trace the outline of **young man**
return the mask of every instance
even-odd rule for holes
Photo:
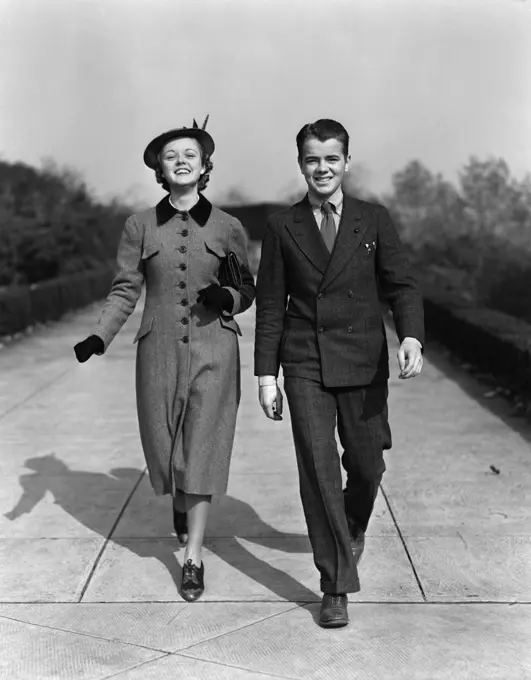
[[[275,420],[281,419],[283,397],[276,380],[282,363],[284,384],[289,404],[299,475],[301,497],[323,596],[319,621],[324,628],[342,626],[348,623],[347,593],[360,591],[357,564],[364,547],[364,537],[385,466],[382,452],[392,446],[387,414],[389,365],[388,350],[379,301],[379,286],[391,306],[401,347],[397,355],[402,380],[417,376],[422,369],[423,305],[396,230],[385,207],[342,195],[341,183],[350,163],[348,134],[341,124],[327,118],[304,126],[297,136],[298,162],[309,189],[302,201],[270,218],[264,239],[257,283],[257,307],[255,349],[255,373],[259,378],[259,399],[266,416]],[[335,436],[336,421],[343,452],[341,462],[347,473],[346,489],[342,490],[341,471]]]

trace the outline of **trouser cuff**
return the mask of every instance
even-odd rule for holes
[[[348,582],[340,582],[326,581],[320,580],[320,587],[322,593],[328,594],[332,594],[355,593],[360,591],[360,586],[359,579]]]

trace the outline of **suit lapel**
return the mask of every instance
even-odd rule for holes
[[[333,281],[353,256],[360,244],[369,224],[367,220],[363,218],[362,204],[354,198],[344,195],[342,215],[335,243],[323,278],[322,285],[323,289]]]
[[[307,195],[303,200],[295,205],[292,220],[288,220],[286,226],[297,245],[314,266],[323,274],[324,274],[330,259],[330,254],[323,240],[316,222]]]

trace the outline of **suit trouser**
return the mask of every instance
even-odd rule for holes
[[[300,492],[315,564],[321,575],[320,586],[323,593],[346,593],[360,591],[359,578],[350,543],[349,525],[366,530],[385,467],[382,450],[391,448],[391,436],[388,420],[387,402],[388,390],[387,382],[361,387],[327,388],[319,381],[297,377],[284,377],[284,385],[290,411],[299,475]],[[340,442],[344,450],[340,461],[347,473],[346,489],[342,489],[341,470],[335,435],[336,419]]]

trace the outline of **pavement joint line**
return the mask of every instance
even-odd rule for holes
[[[189,603],[179,600],[117,600],[113,601],[103,600],[86,601],[81,602],[73,600],[0,600],[0,606],[24,606],[47,605],[72,605],[85,607],[99,605],[143,605],[160,604],[185,606]],[[482,600],[475,599],[471,600],[350,600],[349,604],[355,605],[364,604],[385,606],[390,605],[394,606],[427,605],[437,606],[444,605],[521,605],[526,606],[531,605],[531,600]],[[302,607],[320,604],[320,599],[313,600],[205,600],[194,603],[195,607],[213,605],[236,604],[276,604],[289,603]]]
[[[410,553],[403,535],[398,523],[383,485],[380,485],[380,487],[386,503],[392,519],[398,533],[409,562],[411,566],[418,587],[424,600],[427,601],[426,595]]]
[[[285,676],[280,676],[275,674],[262,672],[263,671],[250,670],[245,668],[224,663],[195,657],[191,657],[177,653],[168,653],[154,659],[144,661],[138,664],[122,670],[117,673],[105,677],[101,680],[112,680],[112,678],[119,678],[122,674],[139,669],[149,664],[154,664],[170,656],[175,657],[183,656],[182,659],[200,661],[206,664],[210,664],[214,666],[220,666],[228,668],[242,670],[254,674],[258,677],[264,676],[269,677],[279,678],[279,680],[298,680],[298,679]]]
[[[111,643],[117,643],[132,647],[139,648],[164,654],[168,654],[172,653],[161,649],[123,640],[118,638],[110,638],[92,633],[69,629],[61,628],[61,627],[24,620],[11,616],[0,614],[0,618],[9,620],[43,629],[51,630],[68,634],[81,636],[104,641]]]
[[[42,541],[66,541],[85,542],[99,542],[104,540],[99,532],[94,531],[92,535],[78,536],[74,535],[54,536],[32,536],[31,534],[22,536],[0,536],[0,542],[7,541],[12,541],[10,542],[32,540],[33,542]]]
[[[102,546],[96,558],[78,599],[78,602],[81,602],[87,590],[104,553],[118,524],[121,519],[133,496],[145,475],[146,467],[144,467],[119,513],[118,514],[115,521],[112,526],[108,536],[104,541]]]
[[[250,534],[246,535],[238,533],[238,535],[205,535],[204,547],[208,547],[208,541],[212,542],[219,539],[227,540],[228,539],[243,539],[250,540],[257,538],[271,538],[280,541],[282,541],[296,537],[301,538],[307,538],[307,534],[291,533],[282,533],[281,538],[274,533],[268,534]],[[171,536],[171,535],[166,534],[164,535],[136,536],[117,536],[115,540],[126,541],[132,540],[137,541],[141,540],[145,541],[154,540],[175,541],[175,535]],[[390,535],[383,538],[394,537]]]
[[[160,656],[153,659],[149,659],[129,667],[121,670],[116,673],[106,676],[101,680],[110,680],[113,678],[119,678],[120,675],[136,670],[146,665],[151,663],[155,663],[167,657],[171,656],[171,653],[165,653]]]
[[[177,657],[181,657],[185,659],[191,659],[196,661],[200,661],[204,663],[208,663],[230,669],[236,669],[254,674],[258,677],[263,676],[270,678],[277,678],[280,680],[301,680],[301,678],[297,676],[291,676],[279,675],[275,673],[256,670],[237,665],[219,661],[214,661],[210,659],[204,659],[200,657],[184,654],[177,652],[171,655]]]
[[[211,642],[216,641],[233,634],[238,633],[262,623],[278,617],[283,616],[289,613],[306,607],[300,605],[296,605],[281,612],[277,612],[264,617],[258,620],[236,628],[230,631],[226,631],[201,641],[195,642],[188,646],[175,651],[175,653],[184,656],[189,656],[185,653],[206,642]]]
[[[64,376],[73,370],[72,368],[69,368],[54,377],[53,379],[42,385],[29,395],[20,402],[15,404],[0,414],[0,420],[4,419],[8,415],[20,407],[26,404],[37,395],[50,387],[55,383],[60,381]]]

